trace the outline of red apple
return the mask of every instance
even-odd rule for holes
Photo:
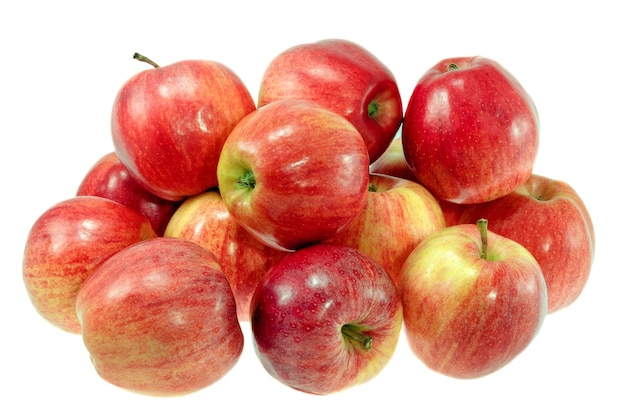
[[[263,244],[235,221],[228,211],[224,202],[217,190],[211,190],[195,196],[187,198],[173,215],[165,231],[165,236],[183,238],[201,245],[213,253],[218,259],[233,291],[237,305],[237,313],[240,321],[249,321],[250,309],[250,302],[255,289],[261,279],[270,266],[284,256],[286,252],[267,246]]]
[[[90,196],[78,196],[58,203],[50,207],[35,221],[28,235],[23,256],[23,278],[29,297],[37,311],[49,322],[62,330],[72,333],[80,333],[80,328],[75,310],[76,295],[83,283],[105,260],[129,245],[156,236],[147,218],[136,211],[106,198]]]
[[[329,394],[366,382],[378,374],[386,365],[395,351],[402,326],[402,303],[396,286],[381,266],[355,249],[339,244],[316,244],[288,254],[271,268],[255,292],[252,304],[251,321],[256,353],[269,374],[290,387],[305,392],[317,394]]]
[[[407,259],[400,275],[399,288],[403,301],[406,336],[412,352],[430,368],[445,375],[457,378],[477,378],[497,371],[517,357],[531,342],[539,331],[546,315],[547,303],[546,285],[539,265],[529,251],[516,242],[487,230],[486,219],[477,224],[464,224],[448,227],[432,234],[416,247]]]
[[[496,62],[485,57],[461,57],[442,60],[430,69],[418,82],[409,100],[405,114],[402,135],[403,146],[406,159],[418,182],[426,187],[439,199],[461,204],[486,202],[505,195],[511,192],[531,175],[539,145],[539,121],[535,106],[530,96],[512,74]]]
[[[140,72],[124,83],[114,100],[111,121],[113,143],[118,157],[134,178],[152,193],[166,200],[178,201],[188,196],[197,194],[217,185],[216,167],[223,144],[233,127],[247,114],[254,110],[255,103],[243,82],[232,70],[218,62],[203,60],[184,60],[162,67],[158,67]],[[136,53],[136,57],[143,60],[142,56]]]
[[[243,333],[237,320],[234,296],[216,257],[200,245],[182,239],[159,237],[131,246],[117,253],[99,267],[83,286],[77,296],[76,309],[82,329],[82,337],[97,373],[109,383],[139,393],[156,396],[184,395],[205,388],[222,378],[238,361],[243,347]]]
[[[157,235],[162,236],[169,220],[180,203],[162,199],[148,191],[133,178],[114,152],[110,152],[98,160],[85,175],[77,190],[77,196],[98,196],[108,198],[136,210],[146,216],[150,221],[153,228]]]
[[[258,99],[259,107],[278,100],[287,99],[307,99],[315,101],[344,116],[357,128],[366,144],[371,162],[375,161],[386,149],[396,133],[402,121],[403,109],[399,91],[394,75],[378,58],[361,46],[353,42],[341,39],[328,39],[317,42],[296,45],[278,54],[270,63],[263,74]]]
[[[295,99],[277,101],[262,107],[251,113],[235,127],[224,145],[218,165],[218,180],[220,192],[229,211],[235,220],[265,244],[283,250],[292,250],[330,238],[354,219],[366,204],[369,179],[369,162],[367,150],[360,134],[347,119],[312,101]]]
[[[391,176],[372,173],[370,177],[370,186],[366,206],[354,220],[345,228],[327,241],[329,242],[340,243],[357,249],[377,262],[385,269],[392,279],[396,282],[405,259],[418,244],[430,234],[446,226],[443,214],[437,201],[428,190],[416,182]]]
[[[548,295],[548,314],[568,306],[577,299],[585,287],[590,273],[595,251],[595,238],[593,226],[588,210],[577,192],[568,183],[533,174],[530,179],[521,185],[513,192],[499,199],[485,203],[471,206],[460,219],[463,223],[474,222],[483,216],[489,219],[492,231],[518,242],[527,248],[537,260],[542,270],[546,282]]]
[[[383,154],[375,161],[370,166],[370,172],[380,174],[389,175],[413,181],[417,181],[413,172],[409,167],[406,161],[404,154],[401,136],[397,136],[390,144]]]

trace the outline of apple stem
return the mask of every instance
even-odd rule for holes
[[[488,233],[488,222],[486,218],[482,218],[477,221],[477,226],[478,226],[481,238],[481,244],[480,259],[487,259],[488,239],[487,237]]]
[[[160,68],[158,67],[160,66],[150,59],[138,53],[134,53],[133,58],[139,60],[139,61],[148,63],[154,67],[155,68]]]
[[[341,331],[342,335],[352,341],[356,342],[360,345],[367,351],[371,350],[372,346],[372,337],[364,334],[356,330],[353,325],[349,324],[342,325]]]
[[[373,101],[368,104],[368,109],[367,107],[368,112],[368,116],[371,118],[373,118],[378,114],[380,107],[379,103]]]
[[[246,171],[246,173],[242,176],[237,179],[237,187],[240,188],[254,189],[256,185],[256,182],[253,171]]]

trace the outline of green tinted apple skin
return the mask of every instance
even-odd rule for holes
[[[281,52],[269,63],[262,77],[257,105],[260,107],[275,101],[287,99],[306,99],[314,101],[347,118],[359,131],[368,150],[370,162],[376,161],[389,145],[401,124],[403,115],[403,106],[397,82],[391,70],[373,54],[361,45],[344,39],[325,39],[317,42],[299,44]]]
[[[369,181],[369,162],[367,150],[360,134],[348,120],[314,102],[306,100],[283,100],[263,106],[246,117],[235,127],[224,145],[217,169],[219,189],[229,212],[240,224],[266,245],[288,251],[328,239],[352,221],[365,206]]]
[[[411,351],[430,368],[442,374],[461,379],[476,378],[490,374],[502,368],[520,354],[538,334],[547,312],[547,291],[541,268],[530,252],[516,242],[489,231],[486,259],[481,258],[482,240],[476,224],[461,224],[443,229],[430,235],[408,257],[401,272],[399,287],[403,299],[405,328]]]
[[[548,294],[548,313],[554,313],[571,305],[582,293],[590,277],[595,251],[595,233],[591,217],[580,195],[566,182],[535,174],[509,195],[496,200],[481,204],[469,206],[459,220],[463,223],[472,223],[483,217],[489,219],[492,231],[518,242],[530,251],[540,264],[546,282]]]

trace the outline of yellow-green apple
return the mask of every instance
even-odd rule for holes
[[[259,107],[278,100],[289,99],[307,99],[315,101],[344,116],[357,128],[366,144],[371,162],[375,161],[386,149],[396,133],[401,123],[403,115],[403,108],[396,80],[390,69],[369,51],[360,45],[344,39],[327,39],[316,42],[297,45],[280,52],[267,66],[262,77],[257,103]]]
[[[493,60],[482,57],[460,57],[442,60],[431,68],[418,80],[407,105],[402,128],[403,147],[406,159],[418,182],[424,185],[438,198],[459,204],[480,203],[501,197],[511,192],[531,175],[539,145],[539,119],[533,100],[516,78],[502,66]]]
[[[183,238],[201,245],[210,251],[217,257],[233,291],[237,305],[237,313],[240,321],[249,321],[250,301],[258,283],[271,265],[284,256],[287,252],[267,246],[262,243],[235,221],[228,211],[224,202],[217,190],[210,190],[203,193],[187,198],[176,211],[171,218],[163,236]]]
[[[245,84],[231,69],[218,62],[206,60],[185,60],[161,67],[135,53],[136,58],[151,62],[155,67],[138,73],[126,81],[121,87],[114,100],[111,121],[113,145],[120,160],[138,182],[152,193],[166,200],[178,201],[217,185],[216,168],[222,146],[233,127],[256,106]]]
[[[401,136],[397,136],[392,142],[385,152],[373,163],[370,166],[370,172],[373,173],[389,175],[417,182],[415,175],[408,165],[404,154]],[[461,215],[467,205],[450,202],[439,198],[435,196],[443,213],[446,222],[446,226],[450,226],[458,224]]]
[[[536,259],[541,267],[546,282],[548,295],[548,313],[552,313],[568,306],[577,299],[585,287],[590,273],[595,251],[595,236],[590,214],[578,193],[566,182],[534,174],[512,193],[493,201],[470,206],[461,218],[461,222],[468,223],[483,217],[489,218],[492,231],[516,241],[528,249]]]
[[[84,281],[107,259],[119,251],[130,245],[156,236],[148,219],[137,211],[109,199],[95,196],[78,196],[57,203],[44,211],[31,227],[25,245],[23,257],[23,279],[29,297],[39,314],[49,322],[62,330],[72,333],[81,333],[75,309],[76,296]]]
[[[232,369],[240,357],[244,343],[242,330],[237,319],[234,297],[217,258],[209,251],[195,243],[178,238],[158,237],[128,247],[117,253],[100,266],[84,284],[77,296],[76,309],[82,329],[82,338],[97,373],[109,383],[134,392],[155,396],[185,395],[202,389],[216,382]]]
[[[366,204],[369,179],[369,160],[365,144],[356,128],[344,117],[310,100],[288,99],[274,102],[259,108],[244,118],[233,130],[225,142],[218,164],[217,172],[220,193],[233,218],[267,246],[289,251],[330,238],[354,219]]]
[[[180,203],[163,199],[153,194],[147,190],[133,178],[114,152],[110,152],[101,157],[86,173],[77,190],[77,196],[98,196],[110,199],[134,209],[147,217],[157,235],[162,236],[169,220]]]
[[[547,311],[547,295],[545,283],[540,266],[530,252],[517,242],[487,230],[486,219],[482,219],[476,224],[462,224],[445,228],[432,234],[419,244],[408,257],[402,269],[398,285],[403,302],[405,331],[411,350],[428,367],[447,376],[466,379],[484,376],[499,370],[514,359],[530,344],[541,328]]]
[[[322,395],[337,392],[366,382],[378,374],[386,365],[395,351],[402,326],[402,305],[398,289],[382,267],[356,249],[338,244],[320,243],[289,253],[271,268],[257,288],[252,301],[251,320],[253,339],[257,356],[269,374],[285,385],[304,392]]]
[[[352,222],[327,241],[347,245],[357,249],[377,262],[385,269],[392,279],[396,282],[405,259],[418,244],[430,234],[446,226],[444,216],[437,201],[428,190],[416,182],[387,175],[371,173],[369,191],[366,206]]]

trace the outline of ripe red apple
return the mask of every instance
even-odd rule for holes
[[[250,309],[250,302],[257,285],[265,273],[270,267],[287,253],[263,244],[235,221],[228,211],[224,202],[217,190],[210,190],[198,195],[187,198],[176,211],[172,217],[164,233],[165,237],[179,237],[200,244],[214,254],[218,259],[233,291],[237,305],[237,314],[240,321],[249,321]]]
[[[215,256],[200,245],[182,239],[159,237],[129,247],[119,252],[103,263],[85,283],[78,294],[76,308],[82,329],[83,340],[98,374],[109,383],[139,393],[156,396],[184,395],[209,386],[225,375],[238,362],[243,346],[243,333],[237,320],[234,296]]]
[[[430,69],[417,83],[406,109],[402,131],[403,146],[406,159],[418,182],[426,187],[438,198],[459,204],[480,203],[501,197],[511,192],[531,175],[539,145],[539,120],[533,100],[511,73],[493,60],[482,57],[461,57],[442,60]]]
[[[539,331],[546,315],[547,301],[546,287],[540,266],[527,249],[514,241],[487,230],[486,219],[477,224],[464,224],[448,227],[432,234],[416,247],[407,259],[400,276],[399,287],[403,303],[406,335],[412,352],[430,368],[445,375],[457,378],[476,378],[498,371],[520,354],[531,342]]]
[[[470,206],[461,218],[462,223],[474,222],[483,216],[489,219],[492,231],[518,242],[528,249],[536,259],[541,267],[546,282],[548,295],[548,314],[568,306],[577,299],[585,287],[590,273],[595,251],[595,238],[593,226],[588,210],[577,192],[565,182],[534,174],[513,192],[499,199],[486,203]]]
[[[444,217],[438,202],[428,190],[416,182],[396,177],[373,173],[370,176],[370,185],[366,206],[352,222],[328,241],[343,244],[357,249],[377,262],[384,268],[392,279],[396,282],[405,259],[418,244],[430,234],[446,226]]]
[[[318,42],[296,45],[278,54],[270,63],[263,74],[258,99],[259,107],[278,100],[287,99],[307,99],[315,101],[344,116],[357,128],[366,144],[371,162],[375,161],[386,149],[396,133],[401,123],[403,115],[403,108],[399,91],[394,75],[380,60],[362,46],[343,39],[326,39]]]
[[[60,202],[50,207],[36,220],[28,234],[23,256],[23,280],[30,299],[39,314],[49,322],[62,330],[72,333],[81,333],[75,310],[76,295],[83,283],[105,260],[129,245],[156,236],[147,218],[136,211],[106,198],[90,196],[78,196]]]
[[[397,136],[390,144],[383,154],[375,161],[370,166],[370,172],[379,174],[383,174],[397,177],[413,181],[417,181],[413,172],[409,167],[406,161],[404,154],[401,136]]]
[[[243,82],[233,71],[221,63],[205,60],[184,60],[166,66],[149,69],[136,74],[123,84],[114,100],[111,121],[113,143],[118,157],[134,178],[152,193],[166,200],[178,201],[185,197],[197,194],[217,185],[216,167],[223,144],[232,129],[241,119],[255,108],[255,103]],[[141,55],[136,54],[135,58],[144,59]]]
[[[166,200],[156,196],[147,190],[133,178],[114,152],[110,152],[99,159],[85,175],[77,190],[77,196],[98,196],[110,199],[136,210],[146,216],[150,221],[153,228],[157,235],[162,236],[166,226],[179,203]]]
[[[251,321],[256,353],[269,374],[294,389],[315,394],[329,394],[366,382],[378,374],[386,365],[395,351],[402,326],[402,304],[397,288],[381,266],[357,250],[343,245],[322,243],[303,248],[288,254],[271,268],[255,292],[252,304]]]
[[[217,168],[220,193],[232,217],[264,244],[283,250],[292,250],[330,238],[354,219],[366,204],[369,179],[369,162],[367,150],[360,134],[347,119],[312,101],[295,99],[277,101],[264,106],[251,113],[235,127],[224,145]]]

